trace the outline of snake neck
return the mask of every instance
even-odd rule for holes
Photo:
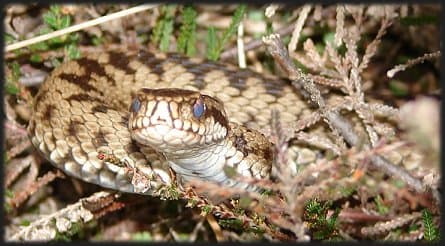
[[[219,141],[197,148],[184,149],[179,151],[169,152],[163,152],[163,153],[171,168],[186,182],[197,178],[207,181],[215,182],[221,185],[237,188],[250,191],[262,191],[259,187],[248,182],[247,180],[256,179],[268,179],[270,174],[271,167],[274,156],[273,151],[273,145],[269,142],[265,136],[258,131],[248,129],[241,125],[234,123],[230,123],[230,130],[227,137]]]
[[[225,170],[226,167],[233,168],[240,164],[242,161],[243,154],[235,149],[236,148],[229,139],[225,139],[219,142],[198,150],[178,152],[168,154],[164,154],[171,168],[186,182],[198,178],[206,181],[215,182],[222,185],[227,186],[250,190],[257,190],[249,184],[230,177]]]

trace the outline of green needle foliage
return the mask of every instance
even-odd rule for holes
[[[132,239],[135,241],[153,241],[153,237],[152,236],[149,232],[144,231],[142,232],[138,232],[132,235]]]
[[[185,54],[189,56],[193,56],[196,52],[196,18],[197,14],[195,10],[190,6],[184,8],[182,15],[183,22],[180,28],[180,33],[177,42],[177,51]]]
[[[217,38],[216,31],[214,27],[210,27],[208,31],[207,40],[207,58],[211,60],[217,60],[219,56],[219,54],[216,54],[217,47]]]
[[[5,32],[3,37],[4,37],[5,44],[10,44],[15,42],[16,40],[13,35],[10,34]]]
[[[56,30],[62,29],[70,26],[71,22],[71,17],[68,15],[62,15],[60,6],[56,5],[52,5],[47,13],[43,15],[44,22],[48,25],[51,29]]]
[[[161,7],[161,15],[156,24],[153,30],[151,37],[151,43],[159,44],[160,51],[167,52],[169,47],[170,41],[173,31],[174,19],[177,8],[177,5],[166,5]]]
[[[313,239],[318,240],[332,240],[339,239],[337,227],[337,220],[340,210],[336,209],[332,215],[328,219],[327,213],[332,204],[331,202],[320,202],[315,199],[308,201],[306,206],[305,213],[305,220],[307,221],[311,231]]]
[[[225,228],[228,228],[239,231],[243,231],[244,227],[244,225],[242,221],[238,219],[220,219],[219,222],[220,225]]]
[[[7,79],[4,85],[5,91],[8,94],[13,95],[17,95],[20,91],[18,87],[17,86],[21,74],[20,70],[20,66],[17,62],[13,62],[9,64],[8,65],[10,69],[10,73],[7,74]]]
[[[81,55],[78,46],[79,35],[75,33],[64,35],[63,36],[55,37],[49,40],[28,46],[31,51],[46,51],[63,47],[65,52],[66,57],[69,59],[78,59]],[[43,20],[46,25],[45,27],[41,29],[39,34],[41,35],[49,33],[66,28],[70,26],[72,21],[71,16],[66,14],[63,14],[60,5],[52,5],[48,11],[43,16]],[[39,53],[33,53],[30,58],[31,62],[38,63],[42,62],[42,59]]]
[[[216,32],[214,27],[210,27],[208,31],[207,40],[207,58],[214,61],[218,60],[224,46],[229,40],[232,36],[237,31],[238,27],[242,20],[246,11],[246,5],[240,5],[236,10],[232,18],[231,22],[229,26],[223,33],[221,37],[218,36]]]
[[[384,204],[382,199],[380,195],[378,195],[374,200],[379,214],[384,215],[388,213],[389,212],[389,208]]]
[[[241,233],[245,232],[250,233],[250,232],[261,235],[262,234],[264,233],[264,229],[260,228],[255,226],[251,227],[244,223],[242,220],[238,219],[231,218],[229,219],[221,219],[217,222],[224,228],[231,229]]]
[[[51,32],[69,27],[71,24],[71,16],[62,13],[60,6],[56,5],[52,5],[47,13],[43,15],[43,19],[47,27],[43,29],[42,34]],[[69,59],[76,59],[80,57],[80,51],[77,42],[79,38],[77,34],[70,34],[59,37],[57,37],[47,41],[48,46],[63,46],[66,54],[68,55]],[[34,61],[38,62],[40,59],[34,55]],[[45,48],[45,43],[41,43],[40,48]]]
[[[422,219],[424,227],[424,236],[425,240],[430,241],[438,241],[440,238],[439,231],[438,229],[433,222],[433,218],[431,213],[426,209],[425,208],[422,212]]]

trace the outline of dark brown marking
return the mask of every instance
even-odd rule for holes
[[[208,72],[212,70],[210,69],[206,69],[206,66],[202,65],[203,66],[198,66],[197,64],[193,63],[186,63],[186,65],[183,64],[183,65],[187,72],[194,74],[195,76],[200,75]]]
[[[36,101],[34,102],[39,102],[41,100],[46,97],[48,91],[46,90],[40,90],[37,94],[34,99]]]
[[[262,84],[265,88],[267,93],[277,96],[281,95],[284,87],[288,86],[292,83],[286,79],[269,79],[265,78],[260,74],[256,72],[249,69],[239,69],[216,62],[206,61],[206,64],[200,64],[199,67],[202,71],[207,70],[218,70],[222,71],[229,81],[231,86],[241,91],[249,89],[246,84],[247,79],[253,77],[258,79],[263,82]]]
[[[247,156],[249,152],[246,139],[245,139],[243,134],[239,135],[241,136],[235,136],[235,140],[234,144],[236,149],[241,152],[243,153],[244,157],[246,157]]]
[[[105,69],[103,65],[102,65],[96,60],[91,59],[87,58],[81,58],[77,60],[77,61],[80,66],[84,68],[85,72],[85,75],[82,75],[88,80],[92,79],[91,78],[93,73],[99,76],[106,77],[114,86],[117,82],[105,72]]]
[[[214,61],[206,60],[202,63],[197,64],[192,62],[188,59],[184,59],[181,64],[185,67],[187,71],[195,75],[196,81],[195,80],[196,86],[203,86],[200,80],[204,77],[206,73],[216,70],[222,71],[229,81],[231,86],[236,88],[241,91],[246,89],[246,82],[247,78],[254,76],[261,76],[248,69],[237,69],[233,67],[220,63]],[[217,83],[217,81],[214,82]]]
[[[137,55],[137,56],[139,60],[143,61],[150,57],[154,57],[155,56],[152,52],[145,50],[140,50]]]
[[[223,69],[224,73],[227,78],[228,78],[230,86],[231,86],[238,89],[238,90],[243,91],[246,89],[246,81],[248,77],[252,77],[254,75],[252,71],[250,70],[245,69],[241,70],[235,70]]]
[[[127,74],[131,74],[135,73],[135,70],[129,67],[129,61],[128,56],[121,52],[111,51],[113,52],[109,52],[109,63],[117,68],[122,70],[126,72]]]
[[[122,115],[121,120],[119,123],[124,126],[127,127],[129,118],[128,116],[123,116]]]
[[[43,116],[45,120],[49,120],[51,118],[53,111],[56,108],[52,105],[51,104],[47,105],[47,106],[44,111]]]
[[[291,80],[281,79],[276,80],[270,79],[267,82],[265,78],[260,79],[264,81],[262,84],[266,90],[267,93],[272,95],[276,97],[280,97],[283,95],[283,91],[285,87],[289,86],[291,84]],[[293,86],[291,87],[296,91],[297,91]]]
[[[97,105],[93,107],[92,106],[92,111],[95,112],[99,112],[106,113],[108,112],[108,108],[105,106],[101,104]]]
[[[165,72],[162,66],[167,61],[164,59],[160,59],[156,57],[153,53],[146,51],[143,50],[138,53],[138,60],[144,64],[151,69],[151,72],[158,75],[158,76],[162,76]]]
[[[99,90],[95,87],[90,84],[89,81],[91,79],[90,74],[86,75],[79,76],[75,74],[73,74],[63,73],[59,75],[60,78],[78,86],[82,89],[86,91],[93,91],[97,92],[102,95],[103,95],[103,92]]]
[[[71,120],[69,125],[68,132],[68,133],[73,136],[76,136],[77,131],[75,125]]]
[[[204,82],[204,78],[205,74],[212,70],[216,67],[213,63],[209,64],[199,64],[190,60],[191,59],[183,55],[176,53],[167,53],[167,61],[179,64],[185,68],[186,72],[193,74],[195,78],[194,79],[194,84],[199,90],[204,89],[205,85],[206,87],[206,82]]]
[[[96,147],[105,146],[109,145],[108,144],[107,139],[106,141],[105,136],[104,134],[100,129],[95,135],[93,139],[93,143],[94,143]]]
[[[182,55],[175,53],[168,53],[166,60],[157,58],[151,53],[147,51],[141,51],[139,54],[139,59],[145,64],[152,69],[152,72],[161,76],[165,72],[162,68],[162,66],[166,61],[180,64],[185,68],[187,72],[192,73],[195,77],[194,81],[195,85],[198,89],[204,88],[206,84],[203,79],[206,73],[216,70],[222,71],[227,79],[229,80],[231,86],[241,91],[249,89],[246,84],[247,78],[253,77],[265,82],[261,84],[265,87],[267,93],[276,96],[281,96],[284,88],[290,85],[290,80],[286,79],[269,79],[265,78],[260,74],[249,69],[237,69],[236,67],[213,61],[205,60],[201,63],[197,63]],[[219,81],[215,81],[216,84]]]
[[[59,76],[61,79],[66,80],[71,83],[76,84],[81,83],[85,83],[85,81],[83,80],[88,79],[84,77],[86,76],[79,76],[75,74],[65,73],[63,73],[59,75]]]
[[[189,59],[185,56],[179,53],[171,52],[167,52],[166,55],[168,60],[178,63],[182,62],[183,60],[187,60]]]
[[[202,69],[206,71],[219,70],[225,70],[227,69],[227,65],[222,64],[214,61],[206,60],[202,63],[198,64],[195,63],[195,65],[200,67]]]
[[[204,81],[204,77],[205,76],[201,75],[197,77],[195,77],[195,78],[193,82],[194,82],[195,87],[199,90],[200,90],[204,89],[207,83]]]
[[[134,143],[131,143],[127,144],[124,148],[126,151],[131,153],[134,152],[139,152],[140,148],[135,144]]]
[[[76,101],[83,101],[96,102],[103,103],[105,102],[101,99],[97,97],[94,97],[84,93],[80,93],[78,94],[74,94],[65,99],[69,101],[73,100]]]
[[[272,147],[268,147],[270,148],[266,148],[264,151],[264,155],[263,155],[266,161],[267,160],[268,162],[273,160],[274,154],[273,149],[272,151]]]
[[[77,134],[77,125],[81,125],[84,123],[77,120],[70,120],[68,131],[69,134],[73,136],[76,136]]]
[[[165,72],[165,71],[161,64],[157,63],[159,64],[155,65],[151,68],[151,72],[158,75],[160,78]]]
[[[199,93],[195,91],[188,90],[182,89],[176,89],[168,88],[156,89],[142,88],[140,91],[144,93],[157,96],[172,97],[182,97],[186,96],[199,95]]]
[[[213,70],[218,69],[218,66],[213,63],[213,62],[198,64],[194,62],[190,61],[191,60],[187,58],[183,58],[183,59],[179,61],[184,68],[185,68],[187,72],[193,74],[195,78],[194,80],[194,84],[198,89],[202,89],[206,86],[206,82],[204,82],[204,78],[207,73]]]
[[[85,73],[90,75],[93,73],[94,73],[100,76],[108,76],[105,71],[104,67],[96,60],[91,59],[87,58],[81,58],[77,60],[77,61],[81,67],[82,67],[85,69]]]

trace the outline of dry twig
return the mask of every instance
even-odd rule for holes
[[[14,198],[10,200],[9,204],[14,207],[18,207],[21,204],[33,194],[40,188],[44,186],[58,177],[64,177],[64,175],[61,171],[57,170],[54,174],[54,172],[49,172],[44,175],[43,176],[38,178],[35,182],[30,184],[28,188],[25,190],[23,190],[14,195]]]
[[[147,5],[142,5],[121,11],[89,21],[72,26],[46,34],[12,44],[5,47],[5,52],[9,52],[21,48],[40,42],[48,40],[57,37],[84,29],[90,27],[104,23],[115,19],[120,18],[139,12],[154,8],[159,4],[153,4],[149,5],[145,4]]]
[[[440,51],[436,51],[436,52],[424,54],[424,55],[415,59],[410,60],[405,64],[398,65],[396,66],[392,69],[388,71],[387,70],[387,75],[390,79],[391,78],[397,73],[417,64],[422,63],[427,60],[428,60],[440,57],[441,53]]]
[[[419,212],[415,212],[411,214],[403,215],[390,221],[384,222],[379,222],[372,226],[362,228],[361,231],[363,234],[368,236],[371,235],[381,234],[386,233],[398,227],[400,227],[408,223],[413,220],[417,219],[421,217],[421,213]]]
[[[86,223],[90,221],[94,218],[94,214],[92,212],[85,208],[83,204],[85,200],[92,199],[98,199],[112,195],[108,192],[98,192],[87,198],[80,200],[74,204],[67,206],[67,207],[52,214],[44,216],[40,219],[33,222],[28,226],[22,227],[20,231],[19,231],[11,237],[11,241],[40,241],[45,240],[45,241],[54,239],[58,233],[62,233],[68,231],[72,227],[74,223]]]
[[[356,146],[360,143],[360,139],[353,129],[351,124],[337,112],[326,110],[326,104],[319,91],[315,86],[314,82],[299,69],[295,67],[278,35],[274,34],[264,38],[263,40],[266,45],[269,52],[274,58],[278,64],[280,64],[288,74],[291,81],[294,87],[301,91],[304,90],[310,95],[309,99],[318,105],[325,119],[333,129],[336,129],[350,146]],[[398,177],[404,181],[418,192],[425,192],[425,187],[421,181],[413,177],[405,170],[398,166],[396,166],[380,155],[370,156],[370,158],[374,166],[392,176]]]

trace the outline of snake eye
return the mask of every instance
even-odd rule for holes
[[[135,113],[136,113],[140,110],[141,106],[141,103],[139,99],[137,98],[135,98],[132,103],[131,106],[131,111]]]
[[[200,118],[203,114],[205,110],[205,106],[204,101],[200,98],[198,98],[195,102],[193,106],[193,113],[196,118]]]

